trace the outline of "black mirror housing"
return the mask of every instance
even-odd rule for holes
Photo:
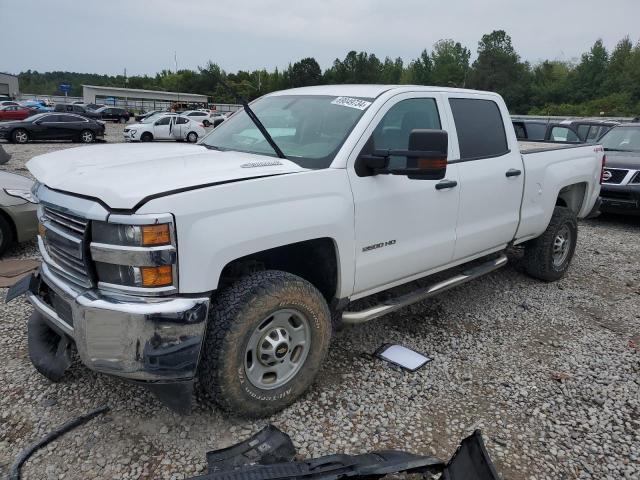
[[[358,176],[371,176],[379,174],[406,175],[409,179],[439,180],[445,177],[447,164],[448,150],[448,136],[447,131],[427,129],[414,129],[409,136],[409,150],[375,150],[373,137],[370,137],[361,154],[356,161],[355,169]],[[407,158],[407,168],[395,169],[388,168],[390,156],[403,156]]]

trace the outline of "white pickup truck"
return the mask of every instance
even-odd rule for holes
[[[75,346],[83,363],[93,370],[144,383],[175,409],[185,405],[197,376],[206,394],[227,411],[246,416],[265,416],[290,404],[311,385],[325,358],[335,324],[365,322],[497,269],[506,263],[505,248],[523,243],[524,263],[529,274],[547,282],[559,279],[568,269],[577,242],[577,219],[587,216],[598,199],[604,158],[600,146],[546,147],[521,153],[507,109],[500,95],[479,91],[411,86],[338,85],[305,88],[272,93],[252,103],[252,110],[262,123],[251,119],[251,110],[237,113],[195,145],[107,145],[63,150],[33,158],[27,165],[38,181],[34,192],[39,200],[41,270],[13,294],[26,293],[35,310],[29,321],[29,348],[35,368],[53,380],[59,379],[69,365],[69,349]],[[437,273],[444,280],[359,311],[350,302]]]

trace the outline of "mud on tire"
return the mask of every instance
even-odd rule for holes
[[[527,243],[525,247],[524,266],[527,273],[533,277],[548,282],[555,281],[563,277],[569,267],[576,248],[578,230],[576,217],[571,209],[564,207],[555,207],[550,223],[544,233],[539,237]]]
[[[202,389],[215,403],[228,412],[245,417],[262,417],[278,411],[292,403],[311,385],[327,354],[332,329],[330,313],[326,301],[318,290],[310,283],[295,275],[281,271],[267,270],[249,274],[220,292],[214,300],[211,311],[198,374]],[[278,318],[281,323],[289,312],[294,312],[291,321],[298,318],[306,320],[306,351],[297,350],[298,367],[290,371],[291,377],[282,376],[282,385],[276,381],[269,387],[263,389],[261,383],[255,379],[255,365],[266,371],[286,355],[293,365],[295,352],[293,342],[288,351],[285,347],[288,327],[276,328]],[[300,334],[294,330],[301,328],[298,323],[292,322],[291,339]],[[269,342],[274,344],[272,349]]]

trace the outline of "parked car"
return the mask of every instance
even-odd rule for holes
[[[21,121],[13,121],[0,123],[0,139],[5,139],[15,143],[23,144],[33,140],[69,140],[92,144],[97,138],[103,138],[105,133],[105,125],[101,122],[75,114],[42,113],[33,115]]]
[[[21,102],[22,106],[29,108],[33,110],[37,113],[52,112],[53,108],[46,105],[44,101],[38,101],[29,100]]]
[[[14,243],[28,241],[36,236],[38,229],[38,222],[36,213],[37,201],[31,192],[33,181],[25,177],[0,170],[0,256]]]
[[[192,110],[183,112],[180,114],[201,122],[205,128],[213,125],[215,127],[228,118],[224,115],[216,112],[212,112],[204,110]]]
[[[191,143],[195,143],[206,134],[206,131],[201,123],[186,116],[174,114],[162,114],[155,117],[153,116],[142,122],[125,127],[123,134],[125,141],[136,141],[147,142],[155,140],[176,140],[180,141],[185,140]]]
[[[524,141],[552,142],[563,143],[584,143],[580,138],[576,130],[570,125],[565,125],[560,123],[548,122],[541,120],[513,120],[512,123],[515,130],[517,139]]]
[[[54,112],[59,112],[72,113],[93,119],[100,119],[100,114],[99,114],[83,105],[75,104],[56,104],[54,108]]]
[[[2,100],[4,101],[0,101],[0,107],[9,106],[17,106],[21,105],[17,102],[10,100]]]
[[[137,115],[134,116],[135,120],[135,121],[139,122],[151,116],[152,115],[162,113],[168,113],[161,110],[152,110],[150,111],[145,111],[141,112]]]
[[[630,123],[616,126],[609,130],[600,140],[606,152],[606,165],[603,174],[603,182],[601,192],[601,205],[600,210],[604,212],[640,215],[640,123]]]
[[[105,106],[96,110],[102,120],[107,120],[116,122],[121,123],[126,123],[130,120],[130,115],[128,111],[122,108]]]
[[[90,104],[86,104],[86,107],[94,111],[100,108],[105,106],[104,104],[88,103]]]
[[[567,125],[571,126],[572,130],[575,131],[582,142],[593,143],[597,142],[601,137],[613,127],[621,123],[607,120],[589,119],[572,119],[560,122],[560,125]]]
[[[0,107],[0,121],[13,120],[22,120],[28,117],[37,113],[35,109],[30,108],[19,105],[13,106],[12,105]]]
[[[90,156],[82,149],[69,149],[35,157],[26,165],[38,181],[37,196],[48,208],[40,213],[44,229],[40,249],[44,262],[26,295],[35,308],[27,328],[48,330],[51,335],[30,336],[34,350],[53,353],[68,339],[75,342],[80,359],[92,370],[144,382],[175,406],[188,405],[196,375],[203,390],[224,409],[241,415],[264,416],[288,406],[310,386],[327,354],[334,323],[363,323],[493,271],[506,264],[505,250],[512,245],[524,245],[523,263],[528,274],[544,281],[559,280],[568,270],[576,247],[579,219],[589,215],[598,197],[603,161],[601,146],[538,144],[534,150],[521,152],[504,100],[498,94],[437,87],[369,85],[330,85],[270,93],[251,104],[257,117],[264,119],[265,135],[245,111],[238,112],[195,145],[137,145],[125,150],[120,145],[94,147]],[[442,275],[428,289],[423,287],[355,310],[349,303],[438,272]],[[50,358],[44,355],[33,362],[41,373],[60,379],[66,366],[50,373]],[[54,232],[71,220],[77,226],[64,241]],[[51,255],[65,245],[75,245],[70,257],[59,260]],[[15,295],[28,289],[24,285],[9,292]],[[185,116],[160,118],[167,123]]]

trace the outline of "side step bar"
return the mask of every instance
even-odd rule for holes
[[[342,322],[349,324],[357,324],[369,321],[397,310],[414,303],[418,302],[487,274],[506,265],[507,261],[507,256],[503,253],[496,258],[477,266],[464,271],[460,274],[426,288],[420,289],[396,298],[388,300],[380,304],[361,311],[353,312],[344,312],[342,316]]]

